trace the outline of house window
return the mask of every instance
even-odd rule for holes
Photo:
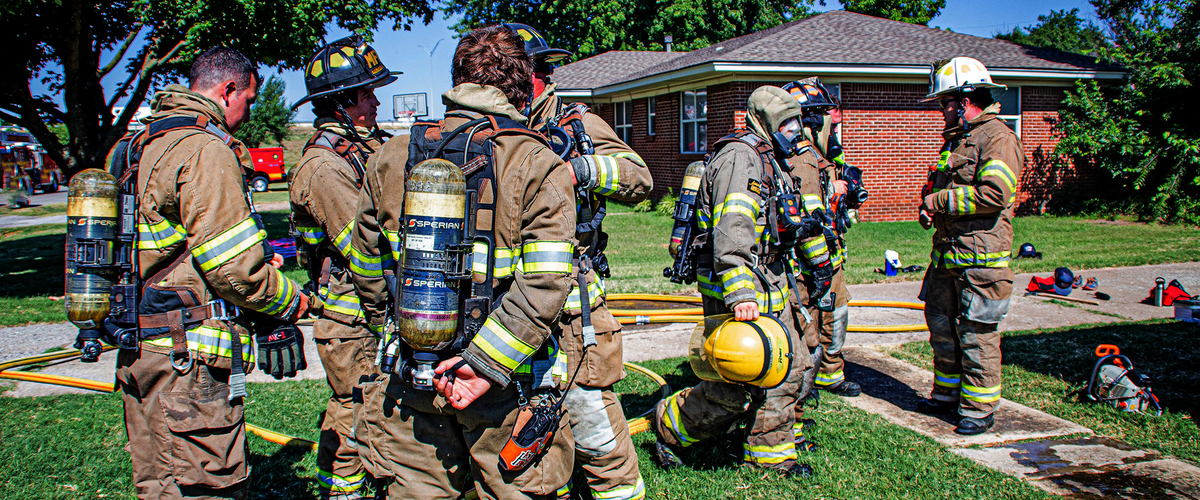
[[[632,103],[629,101],[614,103],[614,127],[619,139],[627,144],[631,141],[632,120]]]
[[[707,136],[706,123],[707,107],[706,90],[688,91],[682,92],[682,100],[680,125],[681,135],[681,153],[704,153],[707,149]]]
[[[1007,89],[993,89],[991,92],[994,100],[1000,104],[1000,111],[998,117],[1002,119],[1020,138],[1021,132],[1020,87],[1011,86]]]
[[[649,97],[647,100],[648,117],[647,122],[648,129],[647,135],[651,136],[655,135],[655,124],[656,118],[655,97]]]

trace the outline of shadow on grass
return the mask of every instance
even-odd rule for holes
[[[1090,376],[1097,358],[1093,352],[1098,344],[1112,344],[1118,346],[1122,354],[1130,358],[1138,372],[1151,378],[1151,386],[1165,410],[1195,416],[1200,408],[1200,399],[1195,396],[1195,389],[1200,386],[1200,324],[1169,321],[1160,323],[1134,323],[1102,325],[1036,334],[1026,334],[1003,337],[1003,349],[1004,364],[1019,366],[1028,371],[1052,376],[1082,386]]]
[[[302,477],[308,472],[307,467],[302,464],[307,456],[312,453],[308,448],[297,446],[280,446],[277,451],[269,455],[251,453],[249,460],[252,471],[250,479],[251,498],[272,499],[310,499],[314,497],[320,482],[315,477]]]
[[[904,410],[916,412],[916,403],[924,398],[907,384],[887,374],[873,368],[847,361],[846,368],[847,379],[851,379],[860,384],[864,394],[887,401]],[[957,425],[960,417],[954,413],[937,415],[929,415],[952,425]]]
[[[64,233],[55,233],[8,240],[0,241],[0,297],[23,298],[33,296],[58,296],[63,294],[64,286],[64,251],[65,237]]]

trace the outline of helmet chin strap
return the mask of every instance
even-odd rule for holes
[[[350,140],[357,143],[366,150],[366,154],[371,155],[376,151],[369,146],[367,142],[360,137],[357,131],[357,128],[343,105],[342,99],[339,98],[335,100],[337,108],[335,115],[338,120],[350,133]],[[378,123],[372,130],[372,135],[376,135],[378,131]]]

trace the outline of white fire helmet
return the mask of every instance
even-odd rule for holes
[[[932,64],[930,92],[922,102],[935,100],[944,95],[961,92],[967,92],[981,88],[993,88],[1006,89],[1006,85],[994,84],[987,69],[979,60],[968,57],[956,57],[946,61]]]

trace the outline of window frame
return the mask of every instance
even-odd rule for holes
[[[1014,125],[1012,128],[1019,139],[1021,137],[1022,121],[1022,106],[1021,102],[1022,98],[1022,86],[1010,86],[1005,91],[1016,91],[1016,114],[998,114],[997,117],[1003,120],[1007,123],[1011,121]]]
[[[632,138],[632,101],[621,101],[619,102],[614,102],[614,130],[617,134],[618,138],[624,143],[629,144]]]
[[[656,124],[656,105],[655,96],[647,97],[647,136],[655,136],[656,134],[655,128]]]
[[[680,154],[703,154],[707,153],[707,131],[705,131],[705,143],[701,145],[699,139],[699,129],[701,125],[707,127],[707,88],[699,89],[680,92],[680,116],[679,121],[680,141],[679,146],[680,150]],[[701,115],[699,106],[696,106],[696,118],[689,119],[687,118],[684,104],[685,98],[689,93],[693,96],[693,103],[695,103],[700,96],[704,96],[704,109],[703,118]],[[694,123],[692,142],[696,145],[698,150],[694,151],[687,150],[686,146],[688,138],[685,135],[686,125]]]

